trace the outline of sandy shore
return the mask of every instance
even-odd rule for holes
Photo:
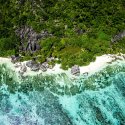
[[[84,66],[80,67],[80,73],[81,75],[85,73],[88,73],[89,75],[94,73],[97,72],[105,67],[110,63],[117,60],[117,59],[120,60],[124,60],[125,55],[121,54],[120,55],[116,55],[106,54],[108,55],[104,55],[96,57],[96,60],[95,61],[90,63],[88,66]],[[40,70],[35,72],[36,71],[31,71],[29,67],[27,67],[27,71],[23,74],[25,75],[23,76],[32,75],[30,76],[40,74],[44,75],[48,75],[55,74],[66,73],[71,78],[76,76],[71,75],[71,69],[66,70],[66,71],[61,69],[60,66],[60,64],[56,64],[53,68],[54,69],[48,69],[46,70],[48,71],[44,72]],[[18,67],[16,67],[17,63],[14,64],[12,63],[10,58],[6,58],[0,57],[0,64],[5,64],[3,63],[7,64],[7,66],[17,73],[18,75],[21,67],[21,65],[25,65],[26,63],[26,61],[20,63],[22,64]]]
[[[80,70],[81,74],[85,74],[83,73],[88,72],[90,74],[92,74],[99,71],[100,70],[104,68],[108,65],[117,60],[124,60],[123,56],[124,58],[124,55],[123,54],[119,55],[115,55],[107,54],[108,55],[104,55],[96,57],[96,60],[95,61],[90,63],[88,66],[84,66],[80,67]]]

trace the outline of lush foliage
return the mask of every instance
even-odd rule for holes
[[[112,53],[125,52],[125,48],[124,39],[116,44],[111,45],[110,40],[113,35],[119,32],[124,30],[125,24],[125,1],[123,0],[91,0],[32,0],[10,0],[4,1],[6,0],[0,0],[0,19],[1,17],[0,24],[0,55],[2,56],[9,55],[13,53],[18,53],[19,40],[15,34],[15,30],[23,25],[31,26],[38,32],[43,30],[47,30],[54,35],[53,37],[45,39],[40,41],[41,46],[41,50],[33,54],[36,55],[41,55],[40,61],[43,62],[45,61],[46,57],[52,56],[57,57],[61,60],[57,61],[62,63],[62,68],[66,69],[71,66],[75,64],[82,65],[87,65],[89,62],[94,60],[97,55],[101,55],[107,53]]]

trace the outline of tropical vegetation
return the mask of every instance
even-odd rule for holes
[[[41,32],[42,30],[46,30],[53,35],[47,38],[41,39],[39,42],[42,48],[31,56],[41,55],[39,59],[40,62],[44,62],[46,59],[46,57],[51,57],[51,56],[55,57],[59,59],[56,63],[61,63],[63,69],[67,69],[75,64],[82,65],[86,65],[95,60],[96,56],[109,53],[121,53],[119,52],[125,53],[125,48],[124,39],[121,40],[115,43],[111,43],[111,38],[116,34],[123,31],[125,28],[125,0],[5,0],[1,0],[0,3],[0,56],[7,56],[18,53],[18,48],[20,44],[20,40],[15,34],[15,30],[20,27],[24,25],[32,27],[36,32]],[[29,55],[25,54],[25,60],[28,56],[29,59]]]

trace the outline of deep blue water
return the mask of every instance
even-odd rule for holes
[[[66,74],[62,74],[50,76],[42,76],[42,75],[31,77],[24,78],[19,80],[15,78],[16,74],[12,71],[7,68],[6,65],[1,65],[0,68],[0,125],[125,125],[125,62],[120,62],[118,63],[111,64],[102,70],[92,75],[87,77],[81,76],[75,81],[70,80]],[[61,82],[65,82],[63,86],[61,86]]]

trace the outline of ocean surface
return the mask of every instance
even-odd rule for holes
[[[39,75],[35,76],[31,76],[23,78],[17,78],[16,76],[17,74],[5,65],[0,65],[0,125],[125,125],[125,62],[117,61],[107,66],[103,69],[97,72],[90,76],[81,75],[78,79],[74,80],[70,79],[66,74],[51,75],[45,76]]]

